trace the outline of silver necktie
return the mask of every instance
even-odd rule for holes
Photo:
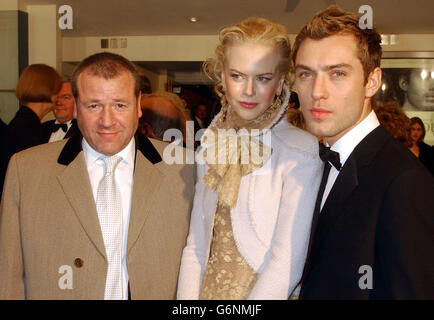
[[[122,268],[122,201],[120,192],[115,179],[115,171],[122,158],[115,155],[107,158],[100,158],[104,163],[104,174],[98,185],[96,205],[99,220],[103,236],[108,264],[104,300],[115,300],[122,299],[122,276],[121,272]]]

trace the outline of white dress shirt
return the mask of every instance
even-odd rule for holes
[[[334,151],[339,153],[342,169],[346,161],[357,145],[372,131],[380,125],[377,117],[374,111],[371,111],[369,115],[361,122],[356,126],[349,131],[329,148]],[[321,204],[320,210],[322,210],[324,204],[337,178],[339,172],[332,164],[324,192]]]
[[[63,140],[67,132],[71,127],[72,123],[72,119],[64,123],[67,125],[67,131],[65,132],[60,128],[56,131],[51,134],[48,142],[53,142]],[[55,119],[55,124],[59,124],[61,123],[56,120]]]
[[[135,158],[135,141],[133,137],[129,144],[122,150],[115,155],[122,157],[122,160],[116,169],[115,174],[116,182],[121,192],[122,202],[122,226],[123,231],[122,266],[123,299],[128,299],[128,275],[126,261],[126,251],[129,221],[131,205],[131,201],[133,185],[133,178]],[[104,170],[104,162],[98,158],[103,157],[107,157],[102,154],[94,150],[83,137],[82,144],[83,150],[87,168],[93,193],[94,201],[96,202],[98,186],[101,179],[102,179]]]

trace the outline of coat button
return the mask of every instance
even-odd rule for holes
[[[74,264],[77,268],[81,268],[83,265],[83,260],[79,258],[77,258],[74,260]]]

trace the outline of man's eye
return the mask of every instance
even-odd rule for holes
[[[334,71],[332,75],[335,77],[344,77],[345,75],[345,73],[341,71]]]
[[[297,75],[298,78],[306,78],[310,76],[310,73],[305,71],[301,71],[303,72],[299,72]]]
[[[126,105],[121,103],[117,103],[116,105],[115,103],[115,109],[120,110],[122,110],[126,108],[127,107]]]

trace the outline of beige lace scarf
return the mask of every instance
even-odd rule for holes
[[[205,162],[208,164],[209,168],[204,178],[204,184],[214,191],[218,191],[218,205],[231,208],[235,207],[237,201],[239,188],[242,177],[262,167],[269,159],[272,153],[272,148],[259,140],[259,136],[263,135],[265,129],[271,129],[274,125],[278,123],[287,109],[290,93],[286,85],[284,85],[282,94],[280,99],[275,101],[266,111],[255,120],[247,121],[240,118],[228,104],[226,118],[223,110],[217,115],[202,137],[202,145],[205,149],[203,154]],[[281,98],[284,103],[279,103]]]

